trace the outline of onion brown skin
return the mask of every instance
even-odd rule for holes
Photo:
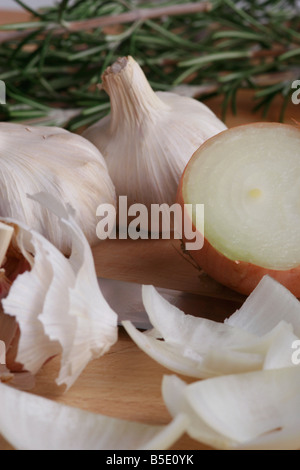
[[[249,295],[259,283],[264,276],[268,275],[279,282],[292,292],[296,297],[300,298],[300,266],[285,270],[268,269],[248,262],[236,260],[236,261],[230,259],[214,248],[206,238],[204,238],[204,246],[199,250],[190,250],[189,253],[195,261],[199,267],[215,280],[233,290],[245,295]],[[199,148],[194,154],[185,169],[180,182],[177,195],[177,201],[182,207],[189,201],[184,201],[183,194],[183,189],[185,181],[185,177],[190,164],[194,158],[199,158],[198,154]],[[254,124],[246,124],[246,126],[259,127],[283,126],[295,129],[295,127],[284,124],[273,123],[256,123]],[[221,135],[218,134],[205,142],[201,147],[201,149],[210,145]],[[221,133],[234,131],[237,128],[232,128]],[[183,243],[189,241],[184,238],[184,229],[183,232]],[[197,230],[193,223],[193,231]]]

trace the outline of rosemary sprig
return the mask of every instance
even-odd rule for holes
[[[171,0],[164,2],[136,0],[63,0],[55,7],[42,10],[37,12],[26,6],[26,0],[14,0],[33,15],[32,22],[0,26],[0,80],[6,81],[8,105],[0,107],[1,119],[64,125],[73,130],[91,124],[105,115],[109,110],[109,101],[107,95],[97,87],[104,69],[119,56],[132,54],[144,69],[154,89],[167,90],[179,85],[187,84],[194,87],[202,100],[217,93],[223,95],[224,117],[229,104],[236,112],[236,96],[239,89],[255,89],[256,107],[266,113],[274,98],[280,93],[283,97],[283,112],[290,96],[292,80],[300,79],[300,13],[298,0],[245,0],[234,2],[230,0],[193,1]]]

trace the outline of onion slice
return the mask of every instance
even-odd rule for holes
[[[271,277],[265,276],[260,282],[253,292],[249,296],[239,310],[226,321],[227,325],[240,328],[258,336],[262,336],[270,331],[283,319],[293,326],[295,334],[300,337],[300,302],[291,292],[278,282]]]
[[[143,286],[143,301],[150,320],[162,341],[154,336],[139,331],[129,322],[122,323],[129,335],[144,352],[164,366],[175,372],[198,378],[208,378],[220,375],[248,372],[258,370],[292,367],[292,344],[300,337],[295,334],[293,330],[299,331],[300,306],[298,300],[285,288],[269,277],[265,277],[246,302],[243,307],[223,324],[185,314],[166,300],[151,286]],[[285,299],[288,307],[284,309]],[[258,334],[260,327],[263,334]]]
[[[165,377],[163,384],[163,394],[166,405],[173,416],[184,413],[188,416],[189,420],[187,431],[191,437],[218,449],[242,449],[246,448],[272,450],[295,450],[300,448],[300,424],[299,420],[300,408],[300,367],[263,371],[219,377],[187,385],[177,377]]]
[[[186,415],[180,414],[167,426],[158,426],[132,422],[92,413],[60,404],[44,398],[16,390],[0,383],[0,400],[1,404],[0,423],[0,432],[9,443],[19,450],[121,450],[144,449],[167,449],[183,434],[187,421]]]

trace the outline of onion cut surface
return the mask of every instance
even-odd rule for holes
[[[197,150],[187,166],[181,181],[178,199],[181,204],[205,204],[205,243],[202,249],[190,252],[199,265],[210,275],[219,282],[244,294],[249,294],[265,274],[269,274],[290,289],[296,296],[300,297],[300,205],[299,201],[300,185],[300,130],[293,126],[271,123],[256,123],[227,130],[210,139]],[[193,222],[196,221],[194,213]]]

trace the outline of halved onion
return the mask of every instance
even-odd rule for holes
[[[194,204],[205,204],[205,239],[203,248],[195,251],[191,250],[190,254],[205,272],[221,283],[244,294],[248,294],[253,290],[264,275],[268,274],[291,290],[296,296],[300,298],[300,204],[299,200],[300,186],[300,129],[287,125],[271,123],[256,123],[227,130],[210,139],[197,150],[188,164],[182,177],[177,200],[182,204]],[[193,220],[196,230],[200,229],[197,225],[194,211]]]

